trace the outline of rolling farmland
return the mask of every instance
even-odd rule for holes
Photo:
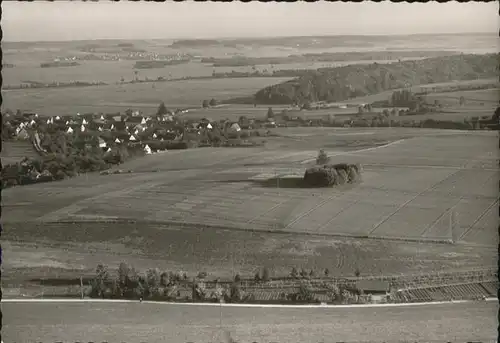
[[[483,303],[460,303],[425,306],[421,305],[397,307],[337,308],[257,308],[202,306],[190,306],[142,303],[63,303],[2,303],[2,310],[9,314],[3,321],[2,339],[9,342],[34,341],[90,341],[165,342],[181,343],[192,342],[223,342],[226,331],[238,342],[320,342],[324,341],[345,342],[399,342],[405,340],[433,342],[462,342],[471,341],[496,342],[498,305],[494,301]]]
[[[194,271],[202,269],[221,275],[229,274],[233,262],[241,272],[251,274],[257,266],[269,265],[275,274],[287,274],[292,266],[312,268],[328,268],[336,275],[351,275],[356,266],[360,266],[363,274],[400,273],[493,266],[496,262],[498,211],[497,198],[498,176],[497,136],[493,133],[430,130],[382,129],[361,130],[297,128],[288,130],[288,137],[276,138],[272,143],[281,148],[206,148],[153,155],[125,163],[119,168],[133,170],[131,174],[102,176],[94,174],[52,183],[13,188],[4,191],[4,239],[15,247],[21,242],[39,242],[38,248],[15,248],[13,254],[24,260],[31,260],[33,269],[41,267],[92,270],[100,260],[115,266],[125,258],[138,267],[152,265]],[[326,149],[333,162],[360,163],[364,165],[363,182],[357,185],[328,189],[287,188],[284,181],[279,189],[275,181],[265,185],[260,181],[277,175],[301,177],[310,160],[315,158],[319,141],[334,146],[336,138],[357,141],[385,138],[396,142],[387,146],[350,151],[332,148]],[[6,278],[21,266],[6,264]],[[432,243],[436,241],[449,241],[454,235],[458,245]],[[53,260],[40,263],[39,253]],[[75,242],[86,242],[84,248],[76,247]],[[95,258],[88,258],[88,249],[94,251]],[[49,195],[52,202],[44,201]]]
[[[315,156],[313,151],[275,151],[258,148],[225,150],[224,148],[162,154],[124,164],[121,169],[131,169],[137,173],[123,182],[120,188],[104,192],[47,212],[31,219],[48,221],[69,220],[99,215],[103,218],[132,218],[163,222],[177,222],[249,229],[346,236],[356,236],[445,240],[451,239],[450,214],[452,209],[457,213],[459,222],[453,230],[465,242],[497,244],[492,239],[496,228],[483,227],[495,213],[492,209],[476,222],[483,212],[496,202],[498,175],[495,134],[462,134],[411,138],[388,146],[366,151],[336,152],[330,155],[334,161],[349,163],[362,163],[365,167],[362,184],[356,186],[333,189],[308,189],[264,187],[251,179],[293,175],[301,176],[306,166],[301,162]],[[85,180],[81,179],[57,183],[64,187],[77,188]],[[7,200],[29,190],[20,188],[4,192]],[[103,182],[102,189],[108,188],[106,177],[114,184],[115,175],[96,177],[95,182]],[[44,192],[60,186],[40,185]],[[11,219],[16,213],[8,212],[5,221]],[[32,197],[33,205],[38,198]]]
[[[128,108],[140,110],[146,113],[154,112],[163,100],[169,108],[184,107],[201,107],[202,100],[214,98],[219,100],[248,95],[267,85],[288,80],[290,78],[240,78],[236,79],[192,80],[157,83],[155,88],[149,83],[98,86],[94,87],[76,88],[30,89],[4,91],[5,96],[1,107],[5,109],[32,111],[44,116],[96,112],[112,113],[124,111]]]

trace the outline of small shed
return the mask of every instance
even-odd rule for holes
[[[376,280],[361,280],[357,282],[356,283],[356,287],[360,292],[361,290],[364,294],[381,295],[385,295],[389,293],[390,291],[390,285],[388,281]]]

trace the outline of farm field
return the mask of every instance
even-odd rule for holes
[[[150,83],[100,86],[79,88],[11,90],[4,91],[4,100],[2,105],[4,109],[31,111],[47,116],[94,112],[113,113],[131,108],[154,114],[159,104],[164,101],[169,108],[182,107],[201,107],[202,100],[214,98],[220,100],[252,94],[265,86],[285,81],[290,78],[242,78],[238,79],[192,80],[157,83],[154,89]]]
[[[3,193],[3,237],[13,256],[6,260],[4,279],[14,282],[15,274],[48,268],[55,274],[70,270],[90,271],[100,260],[115,266],[125,259],[138,267],[159,266],[194,271],[202,269],[219,274],[229,273],[233,262],[241,272],[252,274],[258,266],[267,265],[277,274],[287,274],[292,266],[312,268],[329,268],[335,275],[351,275],[357,266],[363,274],[408,273],[445,268],[449,270],[494,265],[497,259],[498,188],[498,137],[492,132],[468,132],[413,129],[342,129],[296,128],[276,130],[287,137],[274,137],[267,148],[206,148],[152,155],[125,163],[119,169],[134,171],[130,174],[101,176],[93,174],[57,182],[6,189]],[[324,147],[334,162],[359,163],[365,165],[361,184],[330,189],[287,188],[284,178],[279,189],[273,181],[266,185],[259,181],[276,175],[300,177],[316,156],[318,147]],[[425,240],[448,240],[452,238],[452,228],[459,245],[437,244]],[[366,145],[356,150],[344,148],[348,140]],[[369,145],[378,140],[393,141],[391,145],[379,147]],[[116,219],[128,220],[132,222],[102,223]],[[25,265],[7,263],[14,260],[27,261]],[[26,242],[37,242],[37,247],[30,247]],[[87,242],[82,249],[76,242]],[[56,223],[68,220],[75,224]],[[407,238],[414,241],[394,241]]]
[[[363,308],[255,308],[204,306],[193,306],[141,303],[13,303],[2,303],[2,310],[9,314],[3,321],[2,339],[9,342],[46,341],[136,341],[183,343],[190,342],[222,342],[227,334],[238,342],[319,342],[331,340],[346,342],[399,342],[403,339],[412,341],[461,342],[471,341],[496,342],[498,304],[492,301],[479,303],[464,303],[422,306]]]
[[[442,83],[425,84],[419,85],[415,85],[408,88],[413,92],[421,92],[424,88],[457,86],[478,85],[489,84],[493,82],[498,82],[498,79],[493,78],[491,79],[467,80],[463,81],[453,81]],[[355,104],[363,104],[372,103],[376,101],[389,100],[394,90],[390,90],[375,94],[357,98],[342,102],[339,104],[346,104],[344,103]],[[450,92],[445,94],[451,94]],[[430,94],[426,96],[430,97]]]
[[[205,149],[191,153],[162,154],[124,164],[121,169],[131,169],[139,174],[129,177],[119,189],[108,191],[47,212],[31,219],[50,221],[67,220],[98,215],[104,218],[136,218],[164,222],[181,222],[247,229],[276,230],[290,232],[305,232],[313,234],[448,240],[452,237],[449,221],[451,207],[457,213],[460,223],[453,231],[466,242],[478,231],[484,233],[471,240],[475,243],[497,243],[491,239],[497,229],[478,226],[483,222],[474,222],[497,198],[498,170],[497,166],[496,134],[468,134],[418,137],[396,142],[388,146],[366,151],[334,152],[330,155],[333,161],[366,165],[361,185],[329,189],[278,188],[262,186],[255,178],[294,175],[301,177],[306,166],[303,162],[315,157],[314,150],[280,151],[262,148],[242,149]],[[30,192],[24,187],[5,192],[5,200],[21,192]],[[80,179],[61,182],[61,187],[78,187]],[[29,211],[20,208],[26,221]],[[5,214],[5,220],[9,220],[15,212]],[[41,189],[60,186],[40,185]],[[37,202],[36,197],[31,197],[33,205]],[[102,175],[99,182],[107,182]]]

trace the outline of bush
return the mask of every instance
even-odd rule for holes
[[[307,169],[303,177],[304,185],[312,187],[326,187],[334,185],[342,185],[348,183],[355,183],[361,181],[361,166],[358,164],[337,164],[333,165],[325,165],[321,167],[315,167]]]
[[[324,164],[328,163],[329,159],[329,158],[326,153],[322,148],[319,152],[316,160],[316,164],[320,165],[324,165]]]

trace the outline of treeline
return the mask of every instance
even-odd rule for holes
[[[83,87],[98,86],[107,85],[107,83],[99,81],[97,82],[78,81],[64,82],[56,82],[54,81],[49,83],[45,83],[34,81],[22,81],[25,83],[18,85],[6,85],[2,88],[7,89],[28,89],[51,88],[62,88],[79,87]]]
[[[165,66],[174,65],[184,64],[189,62],[191,60],[187,59],[174,59],[172,60],[154,60],[138,61],[134,64],[133,68],[136,69],[147,69],[160,68],[164,68]]]
[[[448,56],[458,53],[451,51],[395,51],[380,51],[358,52],[335,52],[313,53],[298,55],[291,55],[284,57],[252,57],[236,56],[229,58],[216,58],[212,57],[206,58],[202,58],[201,62],[211,64],[215,67],[227,67],[248,66],[272,64],[312,63],[317,62],[338,62],[368,60],[396,60],[406,58],[427,58],[444,56]]]
[[[281,283],[282,289],[277,289],[279,293],[278,297],[265,296],[261,293],[276,293],[276,287],[271,287],[268,268],[263,268],[262,272],[257,272],[253,280],[244,280],[237,274],[232,281],[207,280],[207,274],[202,272],[193,277],[189,277],[186,272],[173,272],[161,271],[157,268],[149,269],[144,272],[139,272],[125,263],[121,263],[115,274],[111,273],[107,266],[101,264],[97,266],[95,276],[90,282],[90,289],[88,295],[93,298],[100,298],[169,301],[210,302],[240,303],[263,302],[288,303],[319,303],[318,295],[322,294],[323,298],[332,303],[363,303],[368,301],[368,297],[362,297],[362,292],[352,285],[345,283],[333,283],[324,282],[320,286],[312,284],[309,279],[315,275],[304,271],[299,272],[294,267],[291,274],[292,282]]]
[[[55,62],[51,62],[41,63],[40,66],[41,68],[60,67],[71,67],[81,65],[77,62],[58,61],[53,61]]]
[[[484,78],[490,78],[498,74],[498,60],[499,54],[487,54],[485,55],[457,55],[445,57],[432,58],[416,61],[409,61],[387,64],[352,65],[336,68],[324,68],[312,71],[296,79],[264,88],[256,93],[255,98],[258,103],[269,104],[302,104],[308,102],[328,101],[326,102],[344,101],[356,97],[379,93],[386,90],[404,88],[410,85],[426,84],[459,80],[474,80]]]

